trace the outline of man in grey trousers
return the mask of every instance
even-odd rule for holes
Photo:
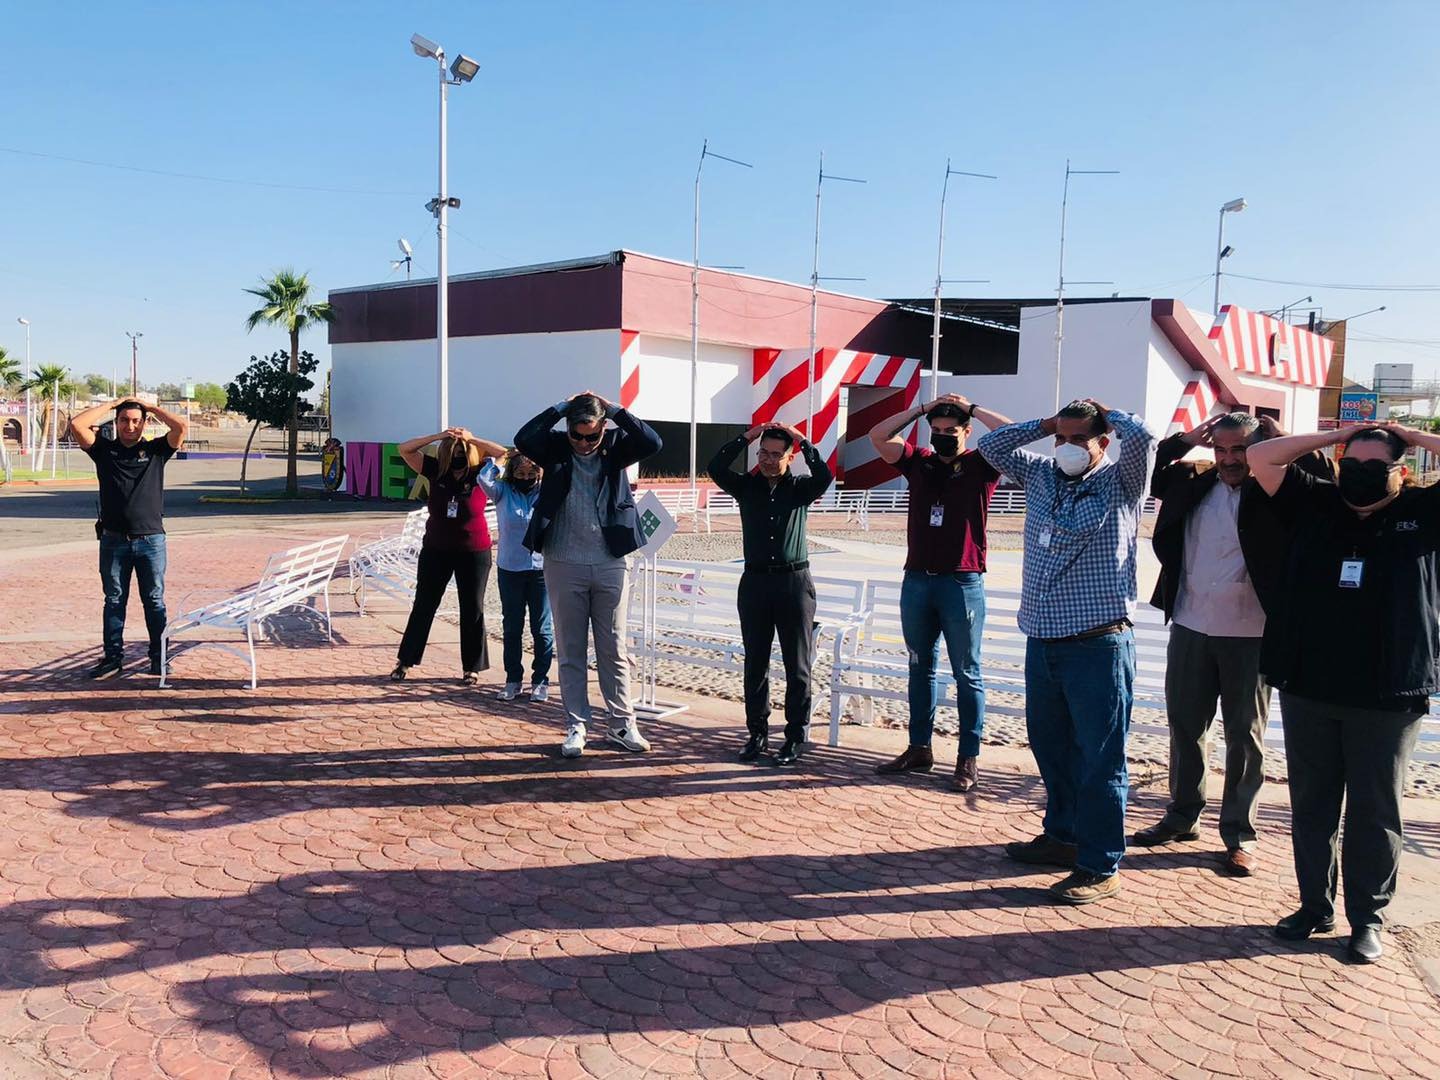
[[[628,583],[625,557],[645,543],[625,469],[657,452],[663,444],[653,429],[626,411],[587,390],[549,408],[523,426],[514,438],[518,449],[543,469],[542,487],[525,540],[527,549],[545,554],[544,575],[552,611],[562,700],[570,729],[560,751],[567,758],[583,754],[591,716],[588,688],[588,638],[593,634],[600,688],[607,712],[607,742],[637,753],[651,748],[639,730],[630,698],[629,659],[624,637]],[[566,432],[552,430],[563,418]]]

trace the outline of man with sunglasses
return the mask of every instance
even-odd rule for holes
[[[516,448],[543,469],[542,487],[523,543],[531,552],[543,553],[545,582],[551,605],[562,700],[570,729],[560,751],[565,758],[582,755],[591,716],[588,689],[588,638],[593,634],[600,688],[607,712],[607,742],[633,752],[647,751],[651,746],[639,731],[630,697],[629,660],[624,638],[628,583],[625,558],[645,543],[626,469],[661,450],[662,439],[645,422],[588,390],[552,406],[527,423],[515,436]],[[552,430],[563,418],[566,432]]]
[[[778,636],[786,675],[784,742],[774,760],[777,767],[793,766],[805,747],[813,704],[814,621],[817,598],[809,570],[806,529],[808,506],[821,497],[834,479],[821,454],[796,428],[781,424],[761,424],[721,446],[707,468],[716,485],[736,499],[741,519],[745,565],[736,597],[744,649],[744,692],[748,738],[738,760],[752,764],[767,752],[770,703],[769,670],[774,639]],[[736,473],[731,466],[758,439],[756,472]],[[810,473],[802,478],[789,471],[797,446]]]

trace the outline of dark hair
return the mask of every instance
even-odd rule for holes
[[[1258,441],[1263,440],[1264,436],[1260,428],[1259,419],[1250,414],[1238,411],[1222,415],[1215,421],[1214,430],[1238,431],[1250,441]]]
[[[969,428],[971,418],[969,414],[958,405],[946,402],[936,406],[926,414],[927,421],[932,419],[953,418],[957,420],[960,427]]]
[[[149,411],[143,403],[133,400],[123,402],[116,407],[116,419],[118,420],[121,412],[133,409],[138,409],[141,413],[142,421],[148,419]]]
[[[568,402],[564,412],[567,424],[572,427],[578,424],[586,424],[605,420],[605,409],[599,398],[592,394],[580,394]]]
[[[1407,445],[1404,440],[1393,432],[1382,428],[1375,427],[1361,430],[1350,437],[1345,443],[1347,451],[1352,444],[1360,442],[1377,442],[1385,444],[1389,450],[1392,461],[1399,461],[1404,455]]]
[[[1060,409],[1056,418],[1089,420],[1092,436],[1103,435],[1106,429],[1105,421],[1095,406],[1085,401],[1073,401]]]
[[[506,482],[514,482],[514,470],[517,464],[522,461],[527,462],[543,473],[537,463],[516,449],[511,451],[506,455],[503,466],[501,479]]]
[[[790,433],[780,428],[773,427],[765,429],[762,433],[758,442],[762,442],[766,440],[776,440],[785,442],[787,449],[794,449],[794,442]]]

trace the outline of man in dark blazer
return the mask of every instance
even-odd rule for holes
[[[1166,671],[1166,705],[1170,732],[1169,805],[1161,822],[1137,832],[1131,841],[1141,847],[1198,839],[1196,824],[1206,804],[1206,746],[1218,699],[1225,734],[1226,762],[1219,826],[1225,850],[1221,866],[1230,873],[1246,877],[1255,871],[1256,816],[1264,772],[1263,743],[1271,691],[1258,670],[1266,611],[1274,608],[1286,551],[1285,527],[1250,475],[1245,449],[1254,442],[1284,434],[1272,418],[1231,412],[1214,417],[1192,431],[1171,436],[1159,444],[1150,493],[1161,502],[1151,542],[1162,569],[1151,601],[1171,624]],[[1318,476],[1331,480],[1329,459],[1314,453],[1301,466]],[[1214,462],[1180,460],[1196,446],[1213,450]]]

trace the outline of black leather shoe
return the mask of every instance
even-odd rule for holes
[[[1137,831],[1131,838],[1131,843],[1138,846],[1149,847],[1180,841],[1185,842],[1199,839],[1199,833],[1193,828],[1179,828],[1163,820],[1155,825]]]
[[[775,765],[781,767],[789,767],[795,765],[804,750],[805,742],[798,740],[786,739],[775,757]]]
[[[754,763],[763,755],[768,752],[768,735],[760,735],[752,734],[748,739],[737,760],[743,763]]]
[[[1324,917],[1318,916],[1304,909],[1300,910],[1280,920],[1274,928],[1275,935],[1285,940],[1296,941],[1306,940],[1314,933],[1330,933],[1334,928],[1334,916]]]
[[[103,658],[87,672],[87,678],[94,680],[112,678],[120,676],[123,672],[122,660],[118,657],[107,657]]]
[[[1347,950],[1347,958],[1350,962],[1358,964],[1371,964],[1380,960],[1383,954],[1383,948],[1378,926],[1365,926],[1352,931]]]

